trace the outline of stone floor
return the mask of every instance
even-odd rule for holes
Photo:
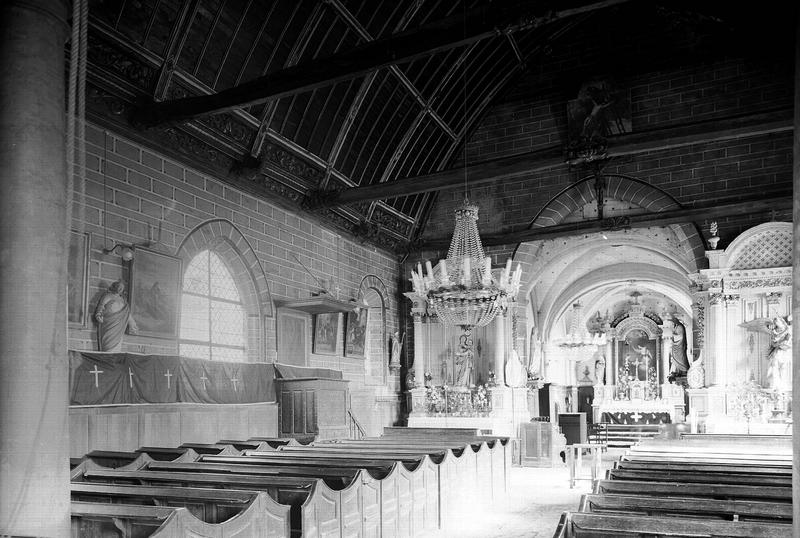
[[[512,468],[508,500],[505,504],[482,510],[475,510],[476,507],[467,507],[452,520],[450,529],[439,535],[444,537],[463,538],[552,537],[562,512],[569,510],[576,510],[582,494],[590,492],[591,486],[591,479],[578,480],[574,488],[569,488],[569,472],[565,465],[552,468],[518,467]],[[611,453],[603,454],[603,469],[610,468],[614,460],[618,459],[620,453]],[[585,464],[583,476],[589,476],[589,466]]]

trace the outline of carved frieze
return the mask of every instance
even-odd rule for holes
[[[312,182],[315,186],[323,179],[324,172],[306,162],[299,157],[276,145],[267,143],[264,146],[263,154],[266,161],[275,165],[298,178]]]
[[[783,294],[779,292],[770,292],[765,295],[765,297],[767,304],[778,304],[780,303],[783,296]]]
[[[757,288],[779,287],[790,286],[792,285],[792,276],[777,276],[779,277],[760,278],[745,280],[734,280],[726,281],[726,287],[730,289]]]
[[[373,212],[371,220],[382,227],[403,237],[407,237],[411,229],[411,223],[402,219],[398,216],[388,211],[384,208],[380,206],[376,206]]]
[[[148,64],[133,54],[118,47],[106,40],[100,38],[94,33],[90,32],[88,36],[88,60],[91,65],[96,66],[109,73],[113,74],[149,94],[154,82],[156,74],[156,68]]]
[[[207,116],[200,119],[199,123],[210,128],[217,133],[223,135],[244,146],[249,148],[256,134],[256,129],[247,126],[232,114],[228,113],[221,113]]]
[[[709,304],[713,306],[714,305],[719,305],[723,303],[725,295],[722,293],[712,293],[710,294],[709,295]]]

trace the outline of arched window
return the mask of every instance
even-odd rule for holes
[[[203,250],[196,255],[188,265],[184,275],[183,286],[180,343],[180,355],[190,357],[228,361],[245,361],[246,322],[245,313],[236,284],[230,272],[220,257],[210,250]]]

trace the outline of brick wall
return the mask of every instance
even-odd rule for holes
[[[500,97],[475,129],[467,144],[469,163],[474,163],[559,146],[567,142],[567,101],[575,98],[581,85],[596,76],[609,76],[630,95],[632,131],[637,132],[792,107],[793,84],[791,52],[778,50],[762,56],[763,50],[734,47],[724,53],[699,47],[696,36],[674,35],[667,48],[648,35],[646,22],[641,28],[616,28],[611,20],[588,27],[575,41],[554,42],[551,56],[533,61],[528,73]],[[791,193],[792,133],[782,133],[709,143],[612,159],[603,166],[605,172],[638,178],[666,192],[682,205],[729,201]],[[527,227],[541,209],[560,192],[590,172],[582,170],[570,170],[565,166],[472,188],[468,195],[481,203],[481,218],[478,223],[481,233],[494,233]],[[425,238],[441,238],[453,228],[453,210],[463,198],[462,187],[440,193],[426,228]],[[724,244],[746,228],[771,217],[762,215],[725,221]],[[503,258],[510,249],[493,249]],[[666,58],[663,50],[675,50],[673,57]],[[787,214],[776,214],[776,219],[791,217]]]
[[[87,165],[84,204],[77,206],[73,214],[73,229],[91,233],[88,303],[89,319],[100,296],[110,283],[121,278],[128,281],[129,274],[118,253],[104,254],[102,250],[117,243],[132,244],[156,236],[160,227],[160,243],[151,248],[175,256],[181,244],[192,230],[210,219],[227,219],[238,229],[252,248],[265,275],[274,305],[271,317],[265,318],[262,350],[256,360],[271,362],[277,359],[276,332],[276,307],[289,300],[308,297],[319,289],[317,283],[293,257],[297,257],[333,291],[338,288],[341,299],[355,298],[364,275],[374,274],[387,285],[385,298],[387,335],[398,329],[398,304],[396,284],[398,265],[394,257],[382,251],[356,243],[317,223],[233,188],[182,163],[176,162],[113,133],[91,125],[87,129]],[[336,356],[309,354],[309,365],[341,369],[354,388],[397,385],[397,378],[386,372],[387,355],[376,353],[366,359],[344,357],[340,341]],[[125,335],[123,349],[131,352],[175,354],[178,341]],[[75,349],[96,349],[96,329],[89,320],[86,326],[69,328],[69,347]],[[311,338],[311,319],[309,315],[307,336]],[[313,349],[309,340],[307,350]]]

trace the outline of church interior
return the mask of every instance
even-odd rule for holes
[[[792,487],[800,451],[793,442],[793,349],[794,273],[800,265],[793,230],[800,216],[800,20],[796,3],[782,2],[762,7],[736,2],[593,0],[9,0],[2,2],[0,61],[0,280],[0,536],[93,537],[200,536],[800,536],[800,506]],[[520,515],[519,527],[487,532],[512,506]],[[532,506],[551,495],[565,505],[534,517]]]

